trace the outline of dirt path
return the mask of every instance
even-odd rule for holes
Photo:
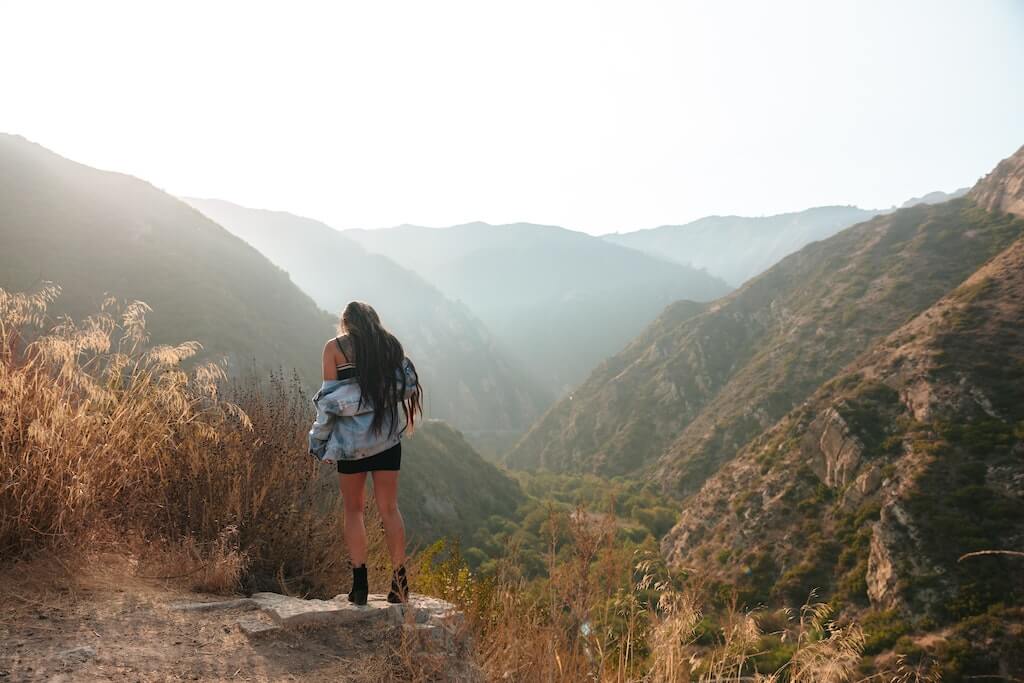
[[[20,581],[7,582],[0,576],[0,683],[11,681],[298,681],[385,681],[394,679],[393,632],[382,626],[349,626],[325,625],[312,628],[283,630],[259,636],[248,636],[238,629],[239,618],[266,618],[242,608],[199,612],[176,611],[170,607],[175,603],[226,599],[222,596],[200,595],[155,581],[95,574],[40,590]]]

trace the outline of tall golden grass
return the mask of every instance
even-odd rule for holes
[[[47,308],[60,292],[54,285],[31,294],[0,292],[0,558],[15,561],[43,550],[86,549],[113,542],[133,542],[135,550],[150,554],[151,564],[174,565],[164,574],[194,576],[197,586],[208,590],[271,589],[331,596],[340,590],[349,572],[340,528],[341,506],[335,483],[303,449],[311,409],[298,381],[275,374],[269,380],[227,381],[222,366],[207,361],[183,369],[201,348],[195,341],[172,346],[148,344],[144,319],[149,307],[139,301],[123,305],[109,299],[98,313],[79,322],[68,319],[47,322]],[[378,531],[371,546],[383,553]]]

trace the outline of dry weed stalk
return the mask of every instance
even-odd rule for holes
[[[930,660],[926,660],[915,663],[908,662],[905,655],[898,655],[895,673],[889,679],[889,683],[941,683],[942,677],[934,662]]]

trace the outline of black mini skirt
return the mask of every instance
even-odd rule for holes
[[[399,470],[401,461],[401,442],[375,455],[355,460],[337,460],[337,472],[344,474],[348,474],[379,470]]]

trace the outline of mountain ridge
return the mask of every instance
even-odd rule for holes
[[[524,223],[504,225],[470,223],[442,229],[415,226],[367,231],[349,230],[343,232],[376,253],[383,253],[430,281],[450,298],[463,302],[522,363],[554,392],[562,393],[578,382],[597,362],[622,347],[666,306],[678,298],[711,299],[729,290],[725,283],[705,273],[562,227]]]
[[[673,261],[701,267],[734,285],[738,286],[772,266],[784,257],[811,242],[826,238],[845,228],[885,212],[865,209],[850,205],[830,205],[766,216],[711,215],[680,225],[666,225],[640,230],[604,235],[604,239]]]

